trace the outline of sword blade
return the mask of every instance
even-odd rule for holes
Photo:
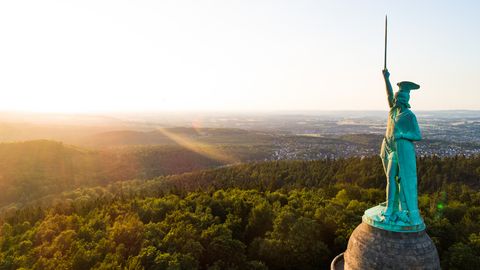
[[[385,18],[385,36],[384,53],[384,70],[388,69],[387,68],[387,15]]]

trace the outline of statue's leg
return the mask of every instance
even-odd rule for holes
[[[398,211],[398,184],[396,178],[398,175],[398,163],[395,157],[392,152],[392,155],[389,155],[389,160],[387,168],[387,204],[386,209],[384,215],[386,216],[390,216],[396,211]]]
[[[405,198],[406,204],[408,209],[408,213],[410,220],[411,224],[419,224],[423,223],[418,207],[417,188],[417,181],[416,176],[413,176],[409,177],[404,177],[407,179],[402,179],[401,184],[401,189],[403,189],[403,191]]]

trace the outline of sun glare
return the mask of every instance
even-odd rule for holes
[[[181,146],[208,158],[219,161],[226,164],[238,163],[240,160],[232,155],[220,150],[209,144],[197,142],[188,138],[188,137],[173,133],[163,128],[158,128],[157,130]]]

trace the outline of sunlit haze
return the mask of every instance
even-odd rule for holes
[[[387,110],[387,105],[381,71],[383,67],[384,16],[388,13],[389,23],[388,67],[393,81],[411,80],[421,85],[421,89],[412,94],[411,104],[415,110],[449,109],[480,109],[480,89],[478,85],[480,66],[480,15],[480,2],[476,1],[107,1],[60,1],[0,1],[0,111],[82,112],[137,111],[256,111],[283,110]]]

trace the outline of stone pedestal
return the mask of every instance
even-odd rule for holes
[[[373,269],[440,269],[439,257],[435,245],[425,231],[415,232],[394,232],[376,228],[365,223],[361,223],[353,232],[349,240],[347,249],[343,255],[339,255],[332,263],[331,269],[344,269],[348,270]]]

